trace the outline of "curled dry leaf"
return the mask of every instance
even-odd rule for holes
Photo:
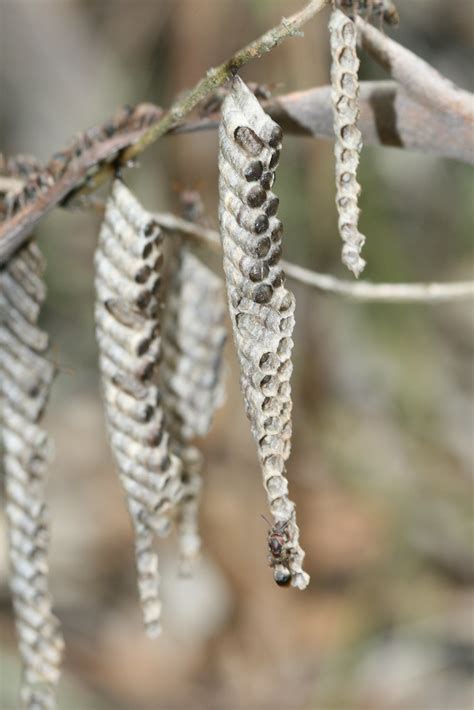
[[[31,242],[24,245],[0,271],[0,376],[1,428],[7,502],[6,507],[9,534],[10,580],[20,652],[23,662],[21,697],[24,708],[46,709],[55,708],[55,687],[58,682],[64,644],[58,621],[52,611],[52,600],[48,584],[48,561],[49,525],[45,494],[48,462],[51,454],[51,441],[39,424],[48,399],[55,369],[47,356],[48,337],[37,325],[40,309],[45,297],[45,287],[43,279],[44,260],[36,244]]]
[[[159,362],[161,355],[161,270],[163,259],[161,230],[148,212],[143,208],[120,180],[115,180],[107,206],[95,258],[96,270],[96,331],[99,348],[103,392],[110,442],[126,496],[135,531],[135,541],[139,591],[147,634],[155,637],[160,631],[161,603],[159,597],[158,559],[153,547],[154,534],[164,535],[168,533],[177,504],[183,493],[181,463],[171,450],[169,435],[166,429],[161,390],[157,383]]]
[[[279,198],[271,191],[280,154],[282,134],[280,127],[268,116],[239,77],[232,81],[232,90],[222,106],[222,121],[219,131],[219,182],[220,198],[219,213],[228,299],[235,342],[240,362],[241,384],[246,410],[257,445],[268,500],[275,523],[284,526],[286,539],[284,554],[278,561],[278,576],[282,566],[290,572],[292,585],[302,589],[307,586],[309,578],[302,568],[304,553],[299,544],[299,531],[296,523],[294,503],[289,499],[285,467],[290,451],[292,401],[289,381],[292,369],[291,355],[293,343],[291,338],[294,326],[294,296],[284,287],[285,277],[279,266],[281,254],[282,224],[276,216]]]
[[[335,151],[336,171],[336,203],[339,217],[338,222],[340,236],[344,242],[342,253],[342,262],[358,277],[365,267],[365,262],[359,255],[366,238],[359,232],[358,225],[359,214],[358,199],[361,187],[357,181],[357,172],[362,144],[361,133],[357,126],[359,114],[359,81],[358,76],[359,62],[356,49],[356,26],[352,19],[336,8],[332,13],[329,24],[331,52],[332,56],[331,78],[332,98],[334,110]]]

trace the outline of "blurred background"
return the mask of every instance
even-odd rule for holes
[[[38,240],[48,259],[48,300],[42,317],[61,367],[45,422],[57,445],[49,485],[52,528],[51,571],[56,610],[63,624],[67,649],[59,697],[61,710],[186,710],[190,708],[269,710],[467,710],[473,701],[472,522],[473,425],[472,388],[472,303],[427,306],[361,305],[293,285],[297,300],[294,390],[294,437],[289,469],[292,497],[296,500],[311,585],[306,592],[276,588],[266,562],[265,498],[255,449],[243,409],[232,342],[228,344],[227,398],[202,449],[207,460],[201,518],[205,552],[193,580],[178,579],[174,539],[161,545],[165,632],[155,643],[144,637],[136,591],[131,527],[106,441],[100,398],[93,324],[93,254],[100,223],[96,214],[56,210],[39,225]],[[121,104],[151,101],[167,107],[175,95],[193,85],[208,69],[300,7],[304,0],[0,0],[0,150],[6,154],[31,153],[45,160],[82,129],[108,118]],[[462,164],[385,148],[364,149],[359,178],[363,186],[361,229],[368,237],[366,278],[374,281],[455,280],[472,275],[473,170]],[[331,142],[286,136],[276,187],[286,234],[285,257],[304,266],[349,278],[339,261]],[[169,137],[150,148],[125,178],[149,209],[177,210],[179,189],[197,188],[203,196],[209,226],[217,227],[217,137],[212,133]],[[472,59],[474,11],[473,0],[398,0],[401,28],[387,31],[463,87],[473,89]],[[328,83],[329,73],[326,10],[305,27],[305,39],[293,39],[241,72],[244,79],[269,83],[276,94]],[[1,708],[17,710],[19,668],[8,588],[4,516],[0,511],[0,585]],[[370,59],[362,58],[362,78],[381,78],[382,72]]]

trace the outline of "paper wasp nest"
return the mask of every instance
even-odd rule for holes
[[[6,509],[9,530],[10,580],[20,651],[23,660],[22,701],[26,708],[40,710],[56,707],[54,697],[64,645],[58,622],[52,611],[52,600],[48,586],[48,561],[49,525],[45,499],[47,468],[51,452],[51,441],[39,424],[47,402],[55,369],[47,356],[48,337],[37,325],[40,309],[46,295],[43,278],[44,260],[36,244],[31,242],[19,250],[0,271],[0,370],[1,426],[7,502]]]
[[[163,330],[163,359],[160,371],[160,378],[173,449],[183,462],[185,486],[184,496],[179,508],[177,520],[182,562],[186,564],[198,554],[200,547],[197,521],[198,497],[201,485],[202,454],[190,443],[197,437],[204,437],[209,431],[214,413],[223,400],[222,360],[226,334],[224,323],[225,305],[222,282],[207,266],[175,237],[177,241],[173,261],[173,270],[167,296]]]
[[[285,531],[285,545],[279,560],[289,572],[293,586],[304,589],[310,578],[301,568],[304,554],[299,544],[299,531],[296,523],[294,503],[288,498],[288,484],[285,474],[285,464],[290,452],[292,402],[290,386],[292,341],[294,322],[294,296],[284,287],[285,277],[279,266],[281,254],[282,224],[276,216],[279,200],[271,190],[280,153],[282,134],[280,127],[272,121],[239,77],[233,79],[231,92],[223,104],[219,140],[220,201],[219,212],[228,298],[235,342],[240,362],[241,384],[246,410],[257,445],[266,490],[273,518]]]
[[[342,262],[358,277],[365,267],[365,262],[359,255],[366,239],[358,230],[359,209],[358,200],[361,188],[357,180],[357,172],[362,144],[361,134],[357,126],[359,114],[359,83],[358,76],[359,62],[356,50],[356,27],[353,20],[338,9],[334,9],[329,22],[330,40],[332,59],[331,76],[332,96],[334,115],[336,176],[336,203],[339,216],[338,220],[339,232],[344,244],[342,251]]]
[[[160,630],[160,614],[158,560],[152,546],[154,533],[166,536],[183,491],[180,462],[170,449],[169,435],[166,431],[161,389],[158,385],[158,365],[161,355],[161,270],[163,259],[161,230],[148,212],[144,210],[124,184],[118,179],[114,182],[102,226],[95,258],[97,299],[95,313],[103,392],[110,442],[125,492],[136,535],[136,555],[139,590],[147,633],[154,637]]]
[[[395,3],[391,0],[336,0],[335,5],[352,18],[354,19],[358,16],[362,17],[366,20],[372,20],[385,21],[388,25],[397,26],[399,23],[399,15]]]

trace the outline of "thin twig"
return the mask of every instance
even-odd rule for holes
[[[284,268],[287,276],[307,285],[312,286],[320,290],[345,296],[358,301],[365,301],[393,303],[433,303],[465,299],[474,297],[474,281],[463,281],[447,283],[372,283],[368,281],[353,282],[342,280],[330,275],[311,271],[297,265],[285,261]]]
[[[216,231],[202,226],[174,215],[171,213],[155,212],[153,215],[159,225],[164,229],[170,232],[178,232],[185,237],[197,238],[201,244],[216,252],[220,252],[221,248],[219,233]]]
[[[365,145],[386,145],[474,163],[474,144],[472,140],[472,121],[465,120],[453,109],[449,114],[430,109],[411,97],[401,86],[389,81],[361,82],[361,116],[359,124]],[[29,235],[37,222],[83,182],[89,168],[99,161],[105,161],[120,148],[126,147],[143,136],[144,130],[129,131],[124,128],[123,133],[93,148],[75,161],[73,166],[55,183],[11,218],[0,225],[0,264],[4,262]],[[329,85],[280,96],[265,103],[264,108],[282,127],[289,134],[333,138],[332,113]],[[218,114],[182,124],[169,133],[186,133],[217,128],[220,118]],[[3,178],[0,188],[4,192],[14,187],[22,187],[19,179]],[[108,174],[112,175],[114,167],[107,165]],[[82,196],[85,203],[89,205],[90,197]],[[81,204],[81,197],[77,196],[75,204]]]
[[[88,181],[87,185],[81,188],[77,194],[91,192],[111,176],[112,171],[119,165],[125,165],[177,124],[208,94],[222,85],[244,65],[250,61],[259,58],[279,45],[287,38],[293,36],[301,36],[301,27],[324,8],[329,0],[311,0],[304,8],[289,18],[283,18],[281,23],[235,53],[229,60],[217,67],[209,69],[206,74],[184,97],[177,100],[165,114],[149,127],[124,145],[120,145],[120,153],[114,160],[114,166],[107,164],[103,154],[106,146],[101,143],[101,156],[97,158],[94,164],[105,163]],[[12,217],[0,225],[0,266],[27,239],[33,228],[42,217],[70,194],[75,187],[81,184],[91,167],[91,162],[82,156],[74,165],[74,169],[66,172],[61,179]],[[95,146],[86,153],[89,158],[93,158]]]
[[[259,58],[276,47],[289,37],[302,35],[301,27],[324,8],[329,0],[311,0],[302,10],[287,18],[283,18],[280,24],[267,32],[237,52],[229,59],[218,67],[209,69],[204,77],[183,97],[177,100],[160,120],[155,125],[151,126],[139,141],[124,152],[123,161],[134,158],[152,143],[179,123],[204,98],[211,92],[221,86],[243,66],[252,60]]]
[[[467,281],[447,283],[373,283],[366,281],[353,282],[339,279],[331,275],[312,271],[287,261],[281,260],[281,265],[287,276],[297,281],[321,291],[342,295],[356,301],[396,303],[433,303],[466,299],[474,296],[474,281]],[[220,251],[220,239],[217,231],[200,226],[169,213],[154,213],[154,217],[160,226],[164,229],[171,232],[178,232],[185,237],[198,240],[202,244],[214,251]]]
[[[367,82],[361,84],[361,110],[360,127],[365,145],[381,144],[415,150],[474,163],[474,145],[472,140],[473,96],[455,86],[415,55],[370,27],[362,26],[363,38],[372,38],[363,46],[381,61],[383,57],[390,57],[384,64],[406,88],[391,82]],[[142,128],[129,126],[124,122],[119,133],[83,152],[57,181],[35,196],[21,209],[0,225],[0,266],[27,239],[40,219],[72,193],[79,195],[95,190],[99,184],[112,175],[116,165],[109,162],[119,152],[119,161],[123,162],[135,154],[138,146],[142,150],[164,133],[187,132],[216,128],[219,120],[218,115],[180,125],[179,120],[207,94],[223,83],[236,67],[269,51],[287,37],[298,32],[298,28],[324,6],[323,0],[308,4],[302,11],[238,52],[231,60],[208,73],[185,98],[177,102],[164,117],[159,108],[138,106],[133,114],[156,111],[156,118]],[[319,87],[282,96],[265,103],[265,108],[287,133],[333,138],[330,87]],[[423,81],[409,80],[421,66],[429,86],[429,102]],[[103,165],[93,176],[89,175],[91,167]],[[86,178],[87,186],[77,191]]]

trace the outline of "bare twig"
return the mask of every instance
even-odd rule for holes
[[[464,281],[448,283],[373,283],[366,281],[353,282],[339,279],[331,275],[312,271],[283,260],[280,263],[288,277],[321,291],[342,295],[356,301],[398,303],[433,303],[465,299],[474,297],[474,281]],[[217,231],[205,228],[175,216],[169,213],[154,213],[154,217],[159,225],[164,229],[171,232],[178,232],[189,239],[196,239],[207,247],[215,251],[220,251],[220,239]]]
[[[206,247],[216,252],[220,252],[220,238],[217,231],[207,228],[169,213],[153,213],[153,215],[159,225],[168,232],[179,232],[182,236],[191,238],[192,240],[197,239]]]
[[[106,156],[113,154],[115,167],[126,164],[181,121],[205,96],[223,84],[243,66],[251,60],[259,58],[279,45],[287,38],[293,36],[301,36],[301,27],[326,6],[328,0],[311,0],[304,8],[289,18],[283,18],[280,24],[267,32],[234,54],[229,60],[217,67],[209,69],[204,77],[182,98],[178,99],[164,115],[132,139],[116,146],[115,150],[104,154],[107,149],[107,143],[103,143],[99,146],[102,155],[96,155],[94,165],[106,162]],[[73,169],[66,172],[61,179],[12,217],[0,225],[0,265],[4,262],[27,238],[38,221],[69,194],[76,186],[81,184],[91,167],[90,160],[84,160],[87,155],[83,154]],[[94,190],[103,182],[111,176],[112,166],[105,164],[89,180],[88,185],[83,188],[83,192]],[[86,152],[88,157],[94,158],[94,145],[92,150]],[[121,151],[117,157],[117,147]],[[124,139],[126,133],[119,137]]]
[[[454,110],[444,113],[430,109],[411,97],[402,87],[391,81],[361,83],[361,116],[359,124],[365,144],[393,146],[474,163],[474,144],[472,140],[472,123]],[[119,136],[115,136],[105,143],[95,147],[76,160],[73,166],[52,186],[10,219],[0,225],[0,265],[23,242],[37,222],[83,182],[88,169],[100,160],[105,161],[119,149],[128,146],[143,135],[144,130],[125,131]],[[332,114],[329,85],[280,96],[266,103],[265,108],[288,134],[333,138]],[[173,129],[173,133],[190,132],[214,129],[219,125],[219,115],[213,116],[183,124]],[[3,178],[0,187],[4,191],[22,186],[19,179]],[[113,165],[108,165],[109,176],[113,171]]]
[[[267,32],[237,52],[224,63],[217,67],[209,69],[204,77],[182,98],[175,102],[162,118],[155,125],[151,126],[138,142],[125,151],[123,157],[125,161],[134,157],[180,122],[197,104],[211,92],[221,86],[243,66],[252,60],[259,58],[276,47],[289,37],[296,36],[301,36],[301,27],[324,8],[329,0],[311,0],[302,10],[287,18],[283,18],[280,24]]]
[[[297,265],[285,262],[284,267],[287,276],[319,290],[346,296],[353,300],[362,301],[401,303],[433,303],[465,299],[474,297],[474,281],[463,281],[447,283],[372,283],[368,281],[351,282],[339,279],[330,275],[311,271]]]
[[[361,115],[359,124],[365,145],[381,144],[415,150],[474,163],[474,145],[472,139],[473,95],[457,88],[415,55],[370,27],[362,25],[363,38],[371,38],[371,44],[363,45],[375,55],[390,57],[384,64],[405,87],[390,81],[361,83]],[[131,115],[146,112],[149,117],[155,113],[142,128],[123,122],[120,132],[82,152],[60,177],[30,200],[10,218],[0,224],[0,266],[24,242],[40,219],[72,193],[91,192],[102,182],[113,174],[116,164],[132,157],[166,132],[189,132],[217,128],[219,115],[179,125],[179,121],[208,93],[222,84],[230,74],[245,63],[269,51],[287,37],[298,32],[298,28],[324,6],[323,0],[318,0],[306,6],[302,11],[235,54],[231,60],[209,72],[184,99],[180,100],[165,115],[156,107],[139,105]],[[333,138],[330,87],[320,87],[279,97],[265,103],[265,108],[287,133]],[[409,80],[417,71],[418,61],[430,88],[428,97],[423,81]],[[98,166],[98,170],[91,176],[91,170]]]

